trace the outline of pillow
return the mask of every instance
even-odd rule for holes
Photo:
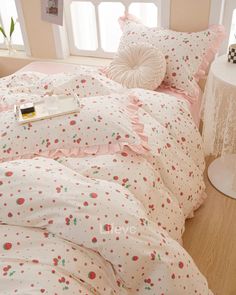
[[[13,111],[0,112],[0,119],[1,123],[0,128],[0,161],[4,161],[21,158],[31,158],[36,155],[40,155],[48,157],[57,157],[62,155],[69,156],[82,156],[86,154],[109,154],[122,151],[124,146],[127,146],[137,153],[141,154],[148,150],[147,138],[143,133],[143,125],[139,122],[138,113],[138,109],[141,104],[137,98],[127,94],[122,96],[118,94],[88,98],[84,101],[79,113],[56,117],[23,125],[19,125],[16,121]],[[122,103],[119,99],[123,99],[127,104]]]
[[[111,79],[119,83],[128,88],[143,88],[149,90],[155,90],[162,82],[165,76],[166,70],[166,63],[165,58],[162,52],[156,48],[148,44],[139,44],[126,47],[118,53],[107,69],[107,76]]]
[[[168,88],[169,87],[185,92],[188,96],[197,97],[200,93],[200,89],[197,83],[204,75],[209,66],[209,64],[213,59],[215,54],[219,48],[222,41],[225,35],[224,30],[222,26],[213,26],[204,31],[195,33],[188,33],[180,32],[159,28],[148,28],[135,19],[132,15],[128,15],[119,19],[123,33],[119,47],[119,53],[126,47],[134,44],[147,43],[157,48],[163,52],[165,56],[167,65],[167,69],[163,85]]]

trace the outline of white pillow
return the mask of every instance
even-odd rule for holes
[[[137,45],[131,45],[126,47],[118,53],[107,69],[107,76],[111,79],[119,83],[128,88],[142,88],[150,90],[155,90],[162,82],[165,76],[166,70],[166,61],[164,56],[162,52],[156,48],[148,44],[141,44]]]

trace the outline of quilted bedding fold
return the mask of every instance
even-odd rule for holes
[[[0,164],[0,293],[6,295],[18,294],[22,295],[31,294],[95,294],[190,295],[211,295],[206,279],[202,276],[191,258],[181,245],[181,237],[184,230],[185,218],[193,216],[193,211],[199,207],[203,200],[205,186],[203,180],[204,160],[200,135],[194,124],[186,103],[168,95],[140,89],[129,90],[112,87],[111,93],[103,93],[104,89],[109,92],[110,82],[103,77],[103,86],[99,87],[84,83],[83,93],[72,83],[74,88],[81,96],[87,91],[97,93],[103,100],[103,95],[111,95],[117,90],[116,97],[121,105],[127,105],[127,97],[134,96],[141,102],[137,112],[141,127],[139,131],[143,139],[148,139],[149,151],[139,155],[127,146],[115,152],[96,155],[74,155],[69,152],[63,157],[58,155],[52,159],[42,157],[5,162]],[[64,82],[57,80],[57,87],[65,95]],[[24,81],[20,77],[15,88]],[[78,79],[82,83],[83,70]],[[3,106],[7,104],[7,94],[4,99]],[[68,76],[66,82],[68,87]]]

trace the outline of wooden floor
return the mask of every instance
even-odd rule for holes
[[[213,188],[206,176],[205,176],[208,198],[200,209],[195,214],[195,218],[188,220],[186,226],[186,231],[184,235],[184,246],[193,258],[201,272],[208,278],[209,286],[215,295],[236,295],[236,201],[225,196]],[[206,161],[211,163],[211,158]]]

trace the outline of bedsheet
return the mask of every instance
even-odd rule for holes
[[[41,157],[37,158],[32,153],[32,159],[20,159],[0,164],[0,240],[2,244],[0,252],[0,293],[6,295],[15,294],[100,294],[203,295],[212,294],[208,287],[207,282],[181,244],[181,237],[184,230],[185,219],[192,216],[203,200],[205,187],[203,181],[204,159],[201,137],[193,121],[187,105],[184,101],[169,95],[141,89],[124,89],[94,72],[83,68],[73,74],[48,77],[29,72],[11,76],[0,81],[2,91],[1,102],[1,112],[11,112],[12,103],[30,100],[37,101],[52,89],[62,94],[71,95],[71,91],[76,91],[83,101],[93,93],[97,97],[112,94],[115,90],[122,104],[126,105],[126,96],[132,95],[140,99],[141,105],[138,111],[139,120],[143,124],[150,150],[140,155],[125,146],[122,151],[97,155],[75,155],[68,153],[57,155],[51,159]],[[89,83],[81,83],[86,73]],[[19,94],[19,86],[23,94]]]

